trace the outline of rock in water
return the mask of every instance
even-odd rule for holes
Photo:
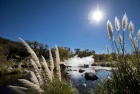
[[[60,64],[60,68],[63,69],[67,68],[66,67],[64,64]]]
[[[88,80],[97,80],[98,78],[95,73],[90,72],[86,72],[85,74],[85,78]]]
[[[79,69],[79,73],[82,73],[86,70]]]

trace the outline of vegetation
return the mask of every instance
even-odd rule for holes
[[[29,61],[30,56],[29,54],[20,42],[17,42],[13,41],[3,38],[0,37],[0,64],[3,64],[5,62],[24,62]],[[93,57],[95,60],[95,62],[108,62],[106,61],[110,60],[111,56],[113,56],[114,55],[111,55],[115,53],[109,54],[95,54],[97,53],[93,50],[88,50],[90,49],[81,50],[80,48],[76,48],[75,47],[74,52],[68,47],[58,47],[60,55],[60,60],[63,61],[66,59],[70,58],[68,57],[74,57],[72,56],[78,55],[80,57],[84,57],[88,56],[93,55]],[[49,59],[49,45],[47,44],[43,44],[36,41],[30,41],[26,40],[26,43],[34,50],[37,55],[37,56],[41,58],[41,55],[45,57],[44,58],[46,59],[47,62]],[[51,48],[50,50],[52,51],[52,56],[55,57],[55,48]],[[113,59],[114,61],[115,59],[116,58],[112,57]]]
[[[61,83],[58,79],[54,79],[53,83],[51,83],[49,82],[42,86],[42,87],[45,92],[45,94],[78,94],[78,92],[76,88],[69,82],[65,80],[61,81]]]
[[[113,69],[112,70],[112,74],[110,78],[105,79],[97,86],[95,90],[85,91],[86,93],[91,94],[93,93],[98,94],[139,94],[140,92],[140,70],[139,72],[140,64],[139,65],[140,57],[138,39],[139,37],[140,39],[140,29],[138,32],[137,37],[133,38],[134,26],[131,20],[128,27],[128,28],[130,32],[129,36],[132,47],[132,53],[128,53],[125,48],[125,31],[127,27],[128,21],[126,14],[123,16],[122,23],[122,32],[120,32],[120,23],[116,16],[115,21],[115,25],[118,35],[118,44],[115,40],[113,33],[113,28],[111,23],[109,20],[107,23],[108,34],[110,39],[113,46],[112,47],[113,51],[111,54],[108,47],[107,46],[107,50],[108,54],[96,54],[94,50],[91,50],[87,49],[82,51],[78,48],[74,49],[75,53],[71,51],[71,49],[67,47],[56,47],[49,50],[47,45],[42,44],[35,41],[31,42],[29,41],[25,41],[21,39],[22,43],[18,42],[14,42],[3,38],[0,38],[0,60],[1,66],[0,71],[0,75],[9,74],[18,74],[27,72],[30,76],[28,77],[31,79],[19,79],[19,78],[24,76],[17,77],[19,83],[20,83],[25,87],[27,87],[23,89],[26,90],[28,94],[39,94],[43,93],[48,94],[78,94],[78,92],[74,86],[64,78],[63,72],[60,68],[60,62],[68,58],[78,54],[80,56],[78,57],[83,57],[93,55],[96,63],[92,64],[94,66],[98,65],[105,66],[112,66],[117,68]],[[28,66],[26,69],[30,71],[28,71],[22,70],[20,67],[16,68],[13,66],[17,65],[24,61],[25,62],[27,58],[30,59],[30,64],[25,63],[23,64]],[[21,92],[23,88],[22,86],[8,86],[13,89],[17,92]],[[31,65],[33,69],[28,69],[29,65],[30,67]],[[56,71],[54,73],[54,67]],[[41,59],[39,58],[37,57],[41,57]],[[24,45],[25,47],[22,46]],[[6,48],[8,49],[3,49]],[[54,57],[55,59],[52,58]],[[104,62],[106,63],[101,63]]]
[[[21,71],[22,71],[21,65],[16,68],[9,67],[12,65],[10,64],[9,66],[7,65],[2,68],[1,69],[0,71],[1,75],[6,74],[13,72],[17,72],[22,73],[24,72],[23,76],[26,72],[26,76],[28,76],[21,79],[20,77],[17,77],[18,81],[15,83],[19,83],[17,84],[10,85],[8,86],[12,91],[12,93],[16,93],[17,94],[22,93],[27,94],[43,94],[41,93],[50,94],[77,94],[77,90],[72,86],[70,82],[68,82],[60,76],[64,74],[61,73],[60,67],[60,63],[59,50],[57,46],[55,46],[55,61],[56,71],[52,71],[54,70],[53,57],[50,49],[49,54],[51,64],[50,65],[50,70],[48,64],[43,56],[41,56],[42,60],[39,60],[39,59],[36,54],[32,49],[25,41],[20,38],[20,39],[22,43],[25,47],[30,55],[30,66],[31,64],[32,68],[25,68],[27,69],[22,72],[18,72]],[[8,73],[6,72],[9,71]],[[5,72],[7,73],[2,73]]]
[[[116,64],[117,70],[112,70],[112,75],[110,79],[107,79],[103,81],[103,82],[99,84],[98,88],[96,90],[97,94],[139,94],[140,92],[140,74],[139,67],[140,69],[139,58],[139,54],[138,41],[136,37],[135,38],[131,37],[133,36],[134,29],[134,26],[132,22],[133,21],[130,21],[129,26],[130,35],[129,35],[131,43],[133,50],[133,52],[130,58],[129,55],[126,51],[124,44],[125,44],[124,38],[125,38],[124,34],[127,27],[127,24],[128,20],[126,14],[123,17],[122,22],[122,26],[123,32],[122,30],[123,36],[123,38],[121,35],[119,31],[120,29],[120,24],[118,19],[117,18],[116,16],[115,21],[115,25],[116,29],[118,32],[118,41],[120,45],[121,49],[120,51],[118,48],[119,46],[115,44],[117,44],[115,40],[113,34],[113,30],[112,25],[109,20],[107,23],[107,25],[109,38],[110,38],[112,43],[115,47],[116,48],[115,52],[117,53],[116,56],[118,64],[117,62]],[[140,31],[138,31],[137,37],[140,37]]]

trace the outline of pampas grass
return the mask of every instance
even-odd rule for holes
[[[35,72],[29,71],[27,75],[27,79],[33,83],[39,86],[39,83],[37,78],[35,74],[33,73]]]
[[[15,89],[16,91],[16,87],[18,93],[32,94],[36,94],[37,92],[37,94],[46,93],[46,90],[50,91],[49,89],[52,89],[51,92],[48,93],[51,94],[75,94],[71,92],[76,92],[77,94],[77,92],[74,87],[70,84],[66,82],[62,81],[61,77],[60,62],[59,51],[57,46],[55,46],[56,62],[57,75],[56,79],[54,79],[54,75],[53,73],[54,67],[54,63],[52,55],[51,50],[49,50],[50,61],[51,67],[50,65],[51,70],[49,70],[47,63],[44,57],[42,56],[41,55],[42,59],[42,63],[40,63],[44,66],[41,66],[38,58],[36,54],[35,53],[23,39],[19,38],[24,46],[25,46],[28,51],[31,55],[31,59],[30,60],[31,64],[33,67],[33,72],[31,71],[27,71],[28,75],[27,73],[27,78],[25,79],[18,79],[19,85],[21,86],[10,86],[10,87]],[[44,72],[39,69],[40,68],[41,68],[44,67],[45,73],[45,75],[46,73],[50,81],[46,80],[44,74],[43,74]],[[24,92],[24,90],[22,90],[18,89],[19,88],[25,88],[23,87],[27,88],[26,90],[28,91]],[[48,86],[47,89],[44,87]],[[53,91],[55,92],[57,93],[53,93]],[[43,89],[43,90],[41,89],[42,87]],[[52,86],[54,87],[49,87]]]
[[[109,38],[110,38],[112,42],[114,42],[113,29],[111,22],[108,20],[107,22],[107,26]]]
[[[44,57],[42,56],[41,55],[42,60],[42,64],[48,77],[51,82],[52,82],[52,76],[47,64],[47,63]]]
[[[24,87],[16,86],[9,85],[8,87],[12,90],[10,90],[11,94],[15,93],[13,94],[28,94],[26,92],[28,89]]]
[[[45,92],[38,86],[40,85],[37,85],[25,79],[18,79],[18,80],[21,85],[22,86],[29,89],[34,90],[37,92],[39,93],[37,94],[42,94],[40,93]]]
[[[131,35],[132,33],[133,35],[134,29],[134,25],[132,21],[131,20],[128,27]]]
[[[39,60],[37,56],[33,50],[31,48],[23,39],[19,38],[24,46],[25,46],[27,50],[31,55],[32,58],[39,68],[41,68],[41,66]]]
[[[115,17],[115,26],[117,31],[121,30],[120,29],[120,23],[117,17]]]
[[[36,75],[40,85],[44,84],[43,83],[43,80],[41,76],[41,74],[37,66],[33,60],[31,58],[30,61],[34,69],[34,71]]]
[[[127,13],[125,13],[122,20],[122,30],[125,31],[127,27],[128,22],[128,18],[126,14]]]
[[[51,67],[50,65],[51,69],[51,73],[53,79],[54,77],[53,71],[54,69],[54,63],[52,55],[51,50],[49,50],[49,55],[50,61]]]
[[[113,69],[111,79],[107,79],[107,81],[103,81],[105,82],[100,84],[101,89],[99,89],[99,93],[97,91],[97,94],[128,94],[140,94],[140,87],[139,70],[139,57],[138,42],[137,37],[134,37],[133,39],[132,35],[134,30],[134,26],[132,22],[130,22],[129,27],[128,26],[130,32],[129,36],[132,46],[134,49],[132,54],[129,54],[127,53],[125,48],[124,47],[124,32],[127,28],[127,22],[128,18],[127,17],[125,13],[122,20],[123,37],[117,36],[120,38],[118,40],[120,44],[122,44],[120,49],[119,50],[122,50],[122,53],[119,53],[119,51],[118,52],[116,55],[117,59],[116,62],[117,60],[116,66],[116,70]],[[114,43],[116,42],[112,42],[113,45],[117,48],[118,46]],[[111,33],[111,30],[112,29],[108,29],[108,33],[110,31]],[[108,26],[109,28],[109,22],[107,22]],[[109,35],[109,38],[112,40]],[[125,55],[124,53],[125,51]],[[110,26],[111,28],[111,25]],[[123,41],[122,39],[123,38]]]
[[[140,40],[140,30],[139,28],[137,35],[137,36]]]
[[[55,47],[56,60],[57,73],[59,79],[61,82],[61,76],[60,63],[59,51],[57,45]]]

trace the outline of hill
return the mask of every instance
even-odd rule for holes
[[[0,63],[2,63],[8,60],[14,60],[15,59],[20,61],[20,60],[29,55],[24,47],[20,42],[16,42],[11,40],[0,37]]]

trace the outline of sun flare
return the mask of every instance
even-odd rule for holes
[[[95,20],[97,23],[102,19],[103,15],[102,12],[97,9],[96,11],[92,12],[91,12],[89,16],[91,16],[89,18],[92,24]]]
[[[94,21],[95,19],[98,23],[99,19],[100,21],[102,17],[102,13],[101,12],[97,10],[97,11],[93,13],[93,16],[92,14]]]

